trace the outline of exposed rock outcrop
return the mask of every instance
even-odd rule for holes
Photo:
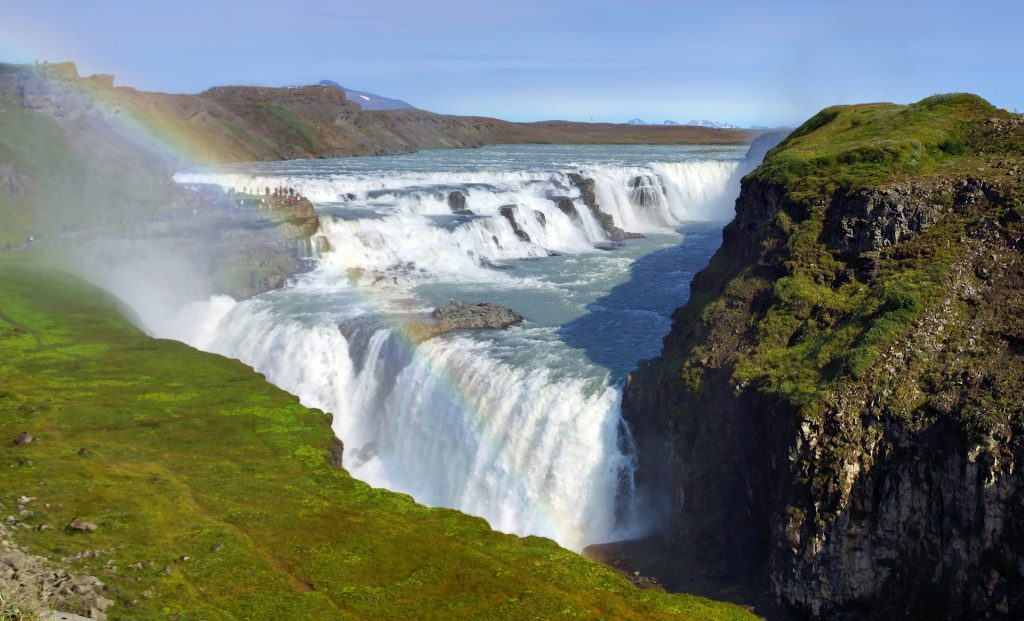
[[[856,256],[862,253],[878,250],[906,241],[925,231],[957,206],[961,207],[981,201],[1002,201],[1000,191],[990,183],[976,178],[952,180],[935,180],[926,185],[911,183],[901,183],[878,189],[860,189],[836,194],[825,217],[824,240],[830,247],[848,256]]]
[[[507,205],[499,208],[499,214],[509,222],[516,236],[521,240],[525,242],[530,242],[531,240],[528,233],[522,228],[516,219],[516,209],[514,205]]]
[[[591,211],[600,223],[612,242],[619,242],[627,239],[644,238],[642,234],[627,232],[616,226],[611,215],[601,210],[597,200],[596,191],[596,181],[591,178],[585,178],[577,173],[570,173],[568,177],[570,181],[580,192],[582,201]]]
[[[580,216],[574,203],[569,197],[555,197],[553,199],[560,211],[571,218],[579,220]]]
[[[442,331],[448,331],[466,329],[503,329],[522,322],[524,317],[509,309],[495,304],[482,303],[453,302],[436,308],[432,313],[432,317]]]
[[[722,248],[691,284],[691,302],[677,310],[661,355],[628,377],[622,405],[639,447],[641,488],[664,503],[671,563],[687,567],[659,581],[714,596],[764,593],[758,604],[780,603],[799,618],[845,619],[862,618],[1024,618],[1024,321],[1024,178],[1017,165],[979,165],[970,159],[994,144],[1024,145],[1024,131],[1013,124],[970,121],[995,109],[976,99],[956,95],[914,104],[933,112],[948,107],[946,132],[970,137],[963,148],[911,145],[906,153],[937,149],[944,174],[895,175],[879,183],[876,175],[846,189],[806,181],[816,170],[797,162],[784,145],[743,182],[735,220],[724,229]],[[820,114],[793,135],[808,142],[823,124],[849,123],[856,110]],[[1019,146],[998,151],[991,156],[1020,161]],[[858,162],[869,148],[857,142],[855,156],[841,155],[836,160]],[[897,122],[913,123],[910,112]]]
[[[503,329],[519,324],[524,320],[523,316],[505,307],[490,303],[472,303],[457,301],[437,307],[431,314],[433,323],[415,323],[407,326],[407,332],[413,342],[420,342],[451,331],[460,330]]]
[[[9,538],[9,524],[0,523],[0,536],[3,540],[3,547],[0,551],[0,583],[20,595],[38,601],[40,607],[75,612],[95,621],[103,621],[107,618],[106,613],[115,603],[106,591],[106,587],[102,581],[90,575],[76,575],[61,567],[62,563],[55,563],[46,558],[34,555],[23,548],[12,543]],[[55,614],[54,618],[63,618]]]
[[[447,197],[447,203],[449,208],[452,213],[460,215],[472,215],[472,211],[467,208],[467,202],[465,194],[458,190],[450,192]]]
[[[631,196],[631,200],[640,206],[645,208],[657,206],[664,198],[662,192],[661,185],[655,182],[654,178],[649,175],[638,175],[631,180],[629,185]]]

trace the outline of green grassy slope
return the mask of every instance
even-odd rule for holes
[[[870,187],[921,176],[976,174],[978,167],[989,163],[989,155],[996,152],[1011,156],[1024,156],[1024,142],[1019,137],[994,141],[990,127],[987,132],[983,122],[990,119],[1004,121],[1015,116],[993,106],[977,95],[960,93],[933,96],[911,105],[869,104],[837,106],[824,109],[797,129],[765,158],[764,163],[752,175],[755,179],[786,186],[796,202],[809,204],[836,190],[854,187]]]
[[[541,538],[520,538],[491,531],[484,521],[449,510],[424,508],[402,494],[373,489],[328,464],[329,415],[306,408],[239,362],[196,351],[178,342],[149,339],[121,317],[110,298],[74,278],[9,262],[0,262],[0,501],[11,512],[16,496],[34,496],[27,525],[49,524],[49,530],[16,529],[18,541],[40,555],[69,557],[86,550],[106,550],[106,554],[73,562],[74,570],[103,577],[117,603],[112,618],[137,619],[291,619],[560,619],[751,619],[738,607],[693,597],[637,589],[611,569],[583,559]],[[97,532],[71,535],[62,528],[76,517],[96,522]],[[27,446],[14,446],[12,438],[27,430],[37,439]],[[112,559],[117,573],[103,570]]]
[[[840,382],[874,382],[882,355],[947,296],[952,266],[963,261],[973,248],[964,241],[986,216],[1019,231],[1024,209],[1024,186],[1014,171],[1024,165],[1024,135],[1019,132],[999,132],[988,119],[1004,121],[1013,117],[973,94],[934,96],[912,105],[874,104],[828,108],[815,116],[769,153],[764,163],[748,177],[748,187],[781,188],[786,205],[751,234],[761,264],[769,265],[781,257],[782,271],[756,268],[749,260],[719,252],[703,276],[704,284],[681,313],[703,317],[723,331],[746,329],[752,324],[746,309],[730,300],[755,300],[761,313],[752,332],[755,350],[733,356],[734,379],[738,385],[754,384],[767,393],[779,396],[813,419]],[[912,240],[854,257],[841,255],[822,238],[829,208],[851,192],[901,186],[929,196],[952,213]],[[953,181],[970,177],[1002,188],[1003,196],[993,205],[979,203],[970,208],[953,205]],[[687,383],[699,393],[700,357],[707,351],[700,347],[680,368]],[[876,266],[870,279],[860,273],[866,261]],[[911,411],[919,404],[905,403]]]

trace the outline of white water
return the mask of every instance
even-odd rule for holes
[[[612,318],[611,331],[637,331],[635,338],[623,340],[588,329],[584,322],[614,302],[613,288],[627,281],[638,257],[680,243],[675,230],[690,220],[725,220],[738,190],[742,151],[671,152],[679,161],[643,160],[652,149],[637,154],[622,146],[591,153],[593,161],[562,164],[540,147],[510,148],[386,158],[252,165],[247,169],[179,173],[180,183],[211,183],[240,191],[288,185],[315,201],[322,216],[322,233],[333,249],[319,258],[317,267],[289,288],[239,303],[222,296],[187,306],[171,321],[150,321],[150,331],[243,360],[307,404],[334,413],[334,430],[345,444],[344,467],[371,484],[409,493],[422,503],[456,508],[485,518],[500,531],[547,536],[572,549],[637,533],[644,525],[633,504],[631,441],[619,413],[621,371],[655,348],[682,293],[678,283],[655,283],[672,289],[664,308],[651,311],[629,301]],[[527,315],[527,323],[506,331],[450,334],[412,346],[399,326],[424,319],[430,308],[449,299],[499,302]],[[610,241],[566,174],[577,171],[595,180],[599,205],[623,229],[650,235],[607,252],[594,249]],[[446,200],[452,189],[465,193],[472,216],[452,215]],[[529,241],[520,239],[499,209],[509,206]],[[565,215],[552,198],[571,197],[579,216]]]

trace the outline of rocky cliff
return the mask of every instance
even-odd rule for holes
[[[644,364],[628,378],[623,407],[638,440],[643,488],[664,512],[665,533],[675,559],[699,559],[699,566],[662,562],[663,580],[751,600],[760,592],[798,618],[1024,618],[1024,482],[1020,471],[1024,442],[1024,120],[971,95],[935,96],[907,107],[887,104],[830,108],[815,116],[769,153],[763,165],[743,180],[735,218],[724,230],[722,247],[692,284],[690,301],[677,311],[661,356]]]

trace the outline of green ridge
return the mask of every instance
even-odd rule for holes
[[[830,107],[817,114],[766,155],[765,162],[745,179],[745,183],[781,189],[786,204],[750,234],[757,246],[755,263],[720,251],[702,276],[701,284],[681,314],[700,318],[724,332],[747,333],[754,346],[750,353],[735,353],[730,361],[736,386],[753,384],[764,393],[782,398],[808,418],[815,418],[827,400],[851,382],[874,384],[873,393],[893,387],[876,383],[882,353],[909,332],[914,323],[937,306],[947,294],[952,266],[964,261],[973,246],[963,242],[985,217],[1020,231],[1024,207],[1024,185],[1008,174],[1024,165],[1024,131],[997,131],[992,121],[1016,123],[1015,117],[972,94],[935,95],[912,105],[874,104]],[[908,241],[857,257],[842,256],[821,239],[828,207],[836,194],[912,183],[939,193],[953,180],[970,178],[991,181],[1002,188],[1016,182],[1016,197],[960,209]],[[672,366],[695,400],[701,389],[702,363],[712,352],[700,345]],[[1019,374],[1015,369],[1003,369],[997,383],[1015,382]],[[868,279],[861,273],[865,261],[873,262],[876,272]],[[921,403],[906,402],[901,411],[914,412]],[[951,207],[953,195],[943,194],[937,199]],[[1003,417],[1004,406],[991,411],[993,419]],[[749,316],[750,307],[758,309],[756,317]],[[976,427],[978,420],[963,422]],[[781,266],[783,274],[771,274]]]

